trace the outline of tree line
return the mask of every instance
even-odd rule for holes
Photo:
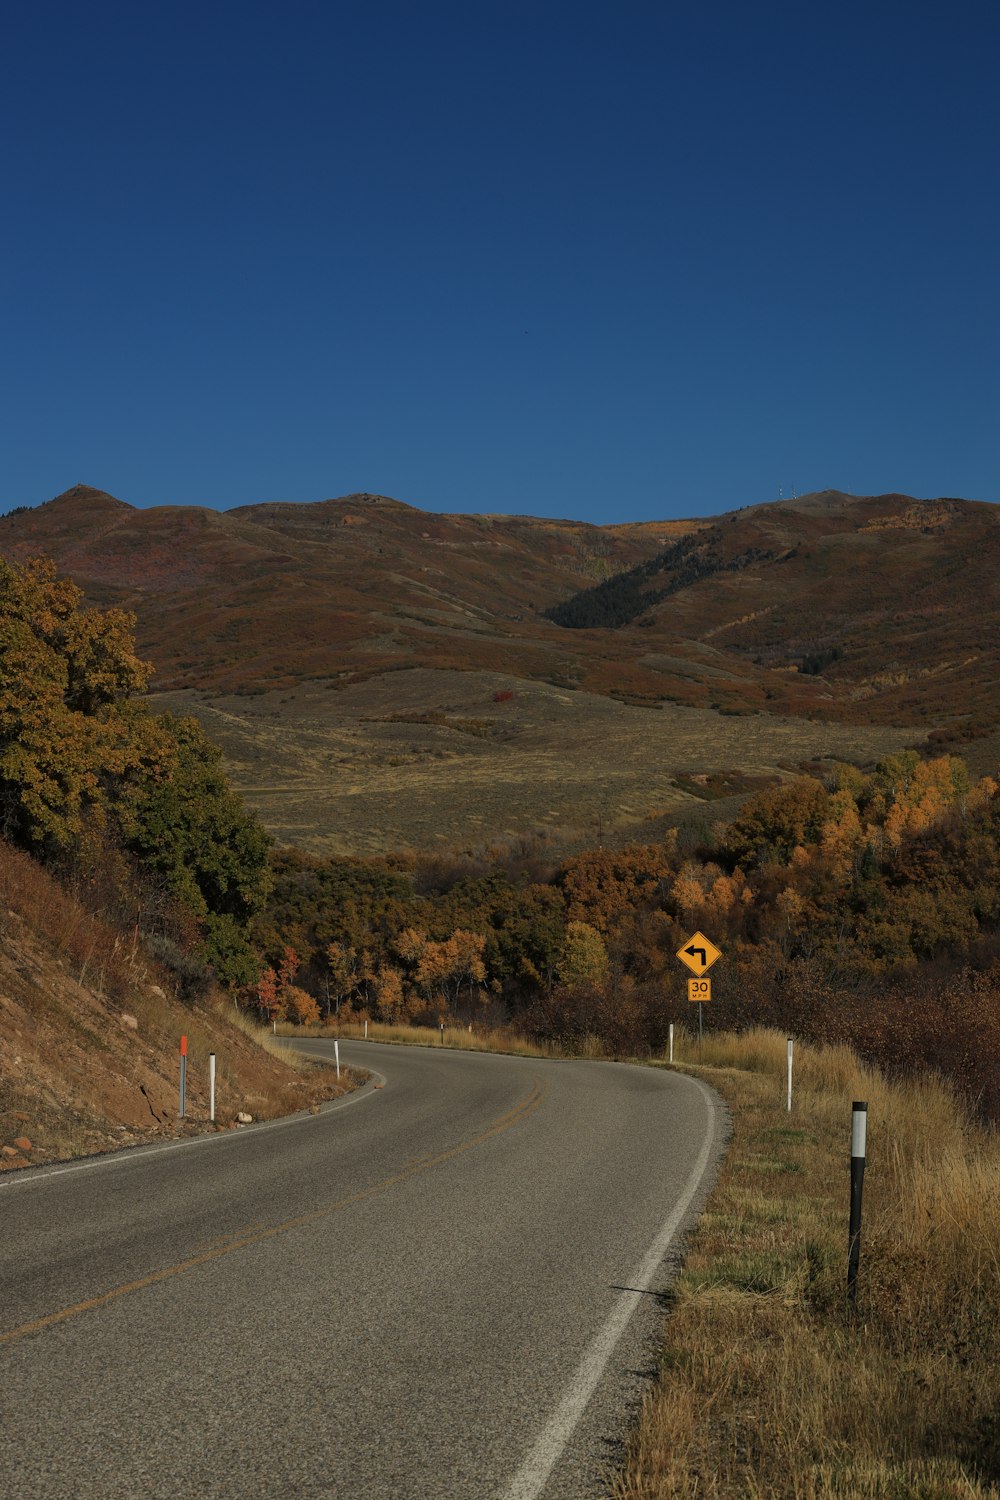
[[[584,985],[612,987],[676,977],[675,950],[685,933],[702,926],[726,949],[733,965],[766,951],[780,966],[801,959],[820,962],[842,979],[884,972],[956,952],[995,932],[1000,914],[1000,796],[991,777],[972,785],[963,762],[950,754],[925,761],[914,751],[888,757],[867,773],[847,764],[834,765],[824,779],[807,776],[760,792],[747,800],[734,820],[691,845],[672,833],[655,843],[592,850],[567,859],[541,879],[513,873],[501,863],[430,884],[419,858],[322,860],[288,850],[274,855],[272,893],[253,927],[263,951],[276,954],[291,946],[299,957],[302,981],[326,1012],[348,1009],[385,1019],[415,1018],[453,1002],[525,1013],[539,996]]]

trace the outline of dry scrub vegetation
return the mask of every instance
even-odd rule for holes
[[[285,1114],[342,1093],[353,1085],[350,1073],[338,1083],[331,1069],[304,1063],[214,991],[183,1001],[176,992],[176,977],[153,961],[135,932],[126,935],[87,911],[86,906],[30,857],[0,842],[0,1171],[174,1135],[209,1130],[208,1054],[217,1055],[217,1120],[221,1129],[242,1110],[260,1119]],[[187,1113],[184,1121],[177,1120],[180,1034],[188,1036]]]
[[[646,1398],[624,1471],[612,1486],[616,1500],[731,1497],[782,1500],[870,1497],[874,1500],[949,1500],[1000,1495],[1000,1427],[995,1374],[1000,1360],[1000,1149],[995,1135],[973,1124],[945,1084],[930,1077],[891,1083],[843,1047],[797,1047],[794,1110],[784,1110],[785,1037],[776,1032],[706,1036],[704,1077],[726,1097],[733,1115],[733,1139],[707,1210],[692,1235],[684,1269],[675,1287],[658,1383]],[[852,1316],[845,1302],[850,1106],[855,1097],[869,1102],[868,1159],[858,1311]]]

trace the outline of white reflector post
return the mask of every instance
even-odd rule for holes
[[[864,1159],[866,1155],[867,1103],[861,1102],[855,1102],[852,1107],[852,1130],[851,1157]]]
[[[865,1164],[867,1121],[867,1102],[855,1101],[852,1106],[851,1169],[848,1277],[848,1299],[851,1304],[856,1303],[857,1285],[860,1257],[860,1241],[862,1221],[862,1201]]]

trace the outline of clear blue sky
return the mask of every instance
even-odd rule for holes
[[[992,3],[682,4],[668,0],[307,3],[55,3],[7,7],[0,71],[2,238],[0,245],[0,508],[36,503],[81,480],[140,505],[309,500],[366,488],[433,509],[521,512],[605,521],[708,513],[819,487],[1000,499],[1000,194],[998,190],[1000,12]]]

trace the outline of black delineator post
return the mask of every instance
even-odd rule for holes
[[[862,1204],[863,1184],[866,1156],[867,1102],[854,1101],[852,1108],[850,1212],[849,1233],[848,1280],[848,1299],[852,1306],[856,1303],[858,1274],[860,1258],[860,1242],[862,1219]]]

